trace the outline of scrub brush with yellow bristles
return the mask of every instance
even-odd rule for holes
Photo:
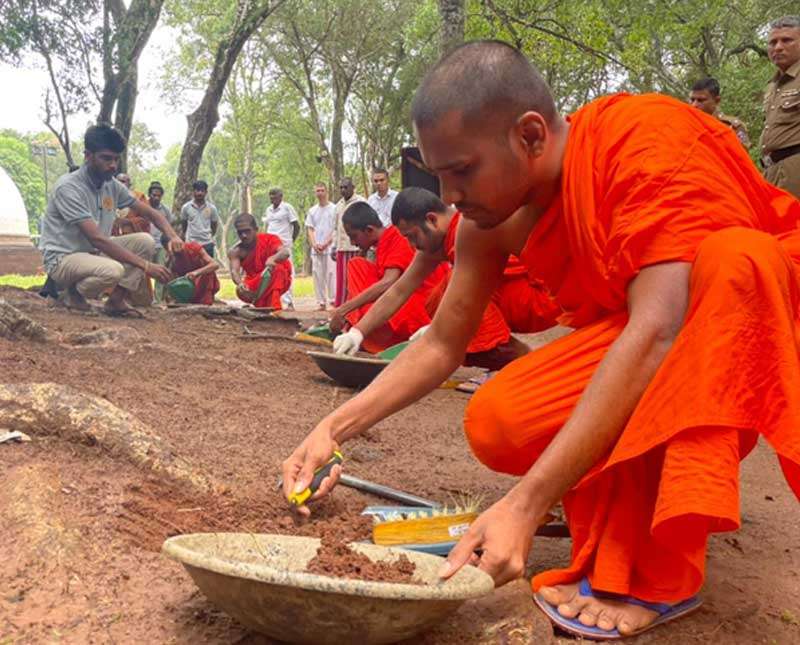
[[[396,508],[384,507],[380,513],[373,513],[373,542],[378,545],[389,546],[420,544],[432,544],[456,541],[467,532],[471,523],[477,518],[481,500],[466,498],[452,505],[436,508],[414,507],[402,507]]]

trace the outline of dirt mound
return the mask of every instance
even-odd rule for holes
[[[314,558],[308,564],[306,570],[310,573],[331,577],[354,579],[367,581],[415,584],[425,584],[413,579],[413,575],[417,566],[403,554],[393,561],[374,561],[365,555],[355,551],[349,546],[348,541],[328,533],[321,538],[321,543]]]

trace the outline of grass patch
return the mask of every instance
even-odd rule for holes
[[[12,286],[24,289],[27,289],[33,287],[41,287],[44,283],[46,279],[46,275],[42,274],[41,275],[25,276],[17,274],[5,274],[0,276],[0,286]]]
[[[24,289],[28,289],[32,287],[41,287],[44,283],[46,279],[45,275],[26,276],[15,274],[0,275],[0,286],[12,286]],[[311,297],[314,295],[313,286],[313,281],[310,276],[300,277],[299,276],[294,279],[292,286],[292,291],[295,297]],[[216,297],[225,300],[236,300],[235,286],[230,278],[226,277],[220,277],[221,288]]]
[[[292,283],[292,292],[295,297],[313,297],[314,293],[313,286],[313,279],[309,276],[302,277],[296,276]],[[235,290],[235,286],[231,279],[227,277],[220,277],[220,290],[215,297],[224,300],[233,300],[237,299]]]

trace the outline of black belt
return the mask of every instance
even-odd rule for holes
[[[800,154],[800,145],[796,145],[784,148],[771,152],[768,156],[773,163],[777,163],[787,158],[796,154]]]

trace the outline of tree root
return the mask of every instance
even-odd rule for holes
[[[126,459],[138,466],[190,485],[204,492],[219,492],[222,488],[203,475],[198,473],[187,460],[174,454],[151,428],[132,415],[118,408],[104,399],[77,391],[71,387],[52,383],[28,383],[24,384],[0,384],[0,427],[21,431],[33,436],[51,435],[60,437],[68,441],[101,448],[113,456]]]
[[[43,342],[47,340],[47,332],[46,328],[23,313],[21,311],[4,300],[0,300],[0,337],[11,339],[22,338],[27,338],[34,341]]]

